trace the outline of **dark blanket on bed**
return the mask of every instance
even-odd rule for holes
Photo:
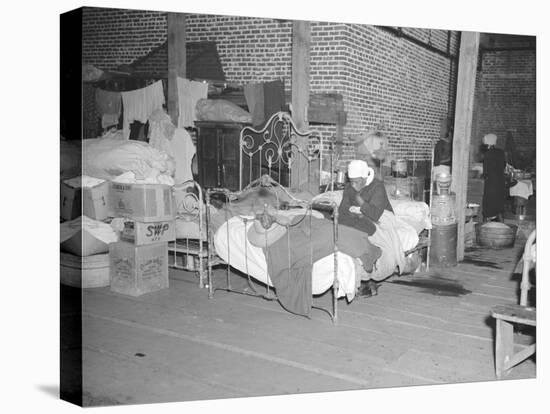
[[[302,221],[290,228],[288,234],[264,249],[270,278],[276,290],[277,296],[282,306],[290,312],[306,316],[310,315],[312,303],[312,264],[318,260],[333,253],[333,224],[331,220],[312,218],[311,233],[310,232],[309,216]],[[366,266],[372,266],[375,261],[381,254],[380,249],[369,242],[367,233],[345,226],[338,226],[338,243],[337,244],[340,251],[354,258],[360,258]],[[298,222],[301,217],[296,217],[293,222]]]

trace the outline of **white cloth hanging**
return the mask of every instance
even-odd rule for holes
[[[178,125],[179,128],[194,126],[194,121],[197,120],[195,108],[198,100],[207,98],[208,88],[208,84],[203,82],[191,81],[185,78],[177,77],[178,103],[179,110]]]
[[[153,112],[158,109],[161,109],[165,102],[163,87],[162,81],[159,81],[140,89],[125,92],[121,92],[123,104],[123,135],[125,139],[129,139],[130,131],[130,124],[135,121],[145,123]]]
[[[174,179],[176,184],[180,183],[193,179],[192,170],[192,159],[196,152],[196,149],[188,132],[182,128],[175,128],[168,114],[163,110],[157,110],[149,119],[150,128],[149,131],[149,144],[157,149],[165,152],[173,158],[175,162],[175,168]]]

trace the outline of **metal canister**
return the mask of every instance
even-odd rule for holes
[[[432,197],[432,202],[430,210],[432,224],[437,225],[447,225],[456,223],[456,195],[453,193],[449,194],[434,194]]]
[[[434,225],[431,231],[430,264],[431,263],[436,266],[443,267],[452,267],[457,265],[457,223],[446,225]]]
[[[398,159],[392,161],[392,174],[394,177],[401,178],[406,178],[407,176],[407,160],[405,159]]]
[[[336,178],[336,183],[339,184],[344,184],[346,179],[346,174],[345,172],[340,170],[341,171],[337,171]]]

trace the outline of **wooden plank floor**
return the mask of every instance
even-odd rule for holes
[[[86,404],[130,404],[257,396],[401,386],[495,380],[494,367],[494,324],[489,311],[494,304],[517,303],[520,266],[515,270],[516,259],[521,253],[522,245],[519,241],[514,248],[502,250],[476,249],[467,252],[465,260],[456,267],[392,278],[381,285],[378,296],[366,299],[358,298],[348,305],[344,298],[339,301],[339,324],[334,326],[325,312],[313,310],[311,319],[293,315],[283,310],[277,302],[220,291],[209,301],[207,289],[199,289],[195,274],[171,269],[170,288],[136,298],[116,294],[105,288],[85,290],[83,298],[84,391]],[[535,378],[535,361],[531,359],[514,368],[507,378]],[[518,343],[529,344],[532,339],[526,331],[517,334]],[[331,294],[315,299],[316,304],[330,307]],[[234,287],[247,285],[244,278],[237,276],[232,279]],[[225,271],[219,268],[215,274],[219,284],[224,284]]]

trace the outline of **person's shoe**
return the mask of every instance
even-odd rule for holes
[[[369,297],[377,295],[377,292],[378,288],[376,283],[372,280],[367,280],[369,281],[361,281],[360,285],[357,292],[357,295],[363,297]]]
[[[375,281],[371,280],[368,280],[369,290],[370,288],[371,294],[372,296],[376,296],[378,291],[378,286]]]

